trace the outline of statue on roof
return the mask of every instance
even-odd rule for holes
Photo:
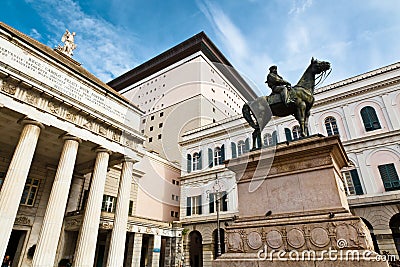
[[[65,44],[62,46],[58,45],[57,49],[65,54],[69,56],[72,56],[73,54],[73,50],[75,50],[77,46],[74,42],[74,36],[77,34],[74,32],[69,32],[67,28],[64,34],[61,39],[61,41]]]

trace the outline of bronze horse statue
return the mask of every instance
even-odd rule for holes
[[[252,134],[253,143],[252,150],[254,150],[261,147],[261,132],[270,120],[272,116],[285,117],[291,115],[293,115],[298,122],[300,127],[300,137],[304,137],[309,135],[308,126],[308,121],[310,114],[310,109],[312,108],[314,101],[314,92],[316,75],[320,74],[320,77],[330,75],[325,73],[330,69],[330,63],[325,61],[320,61],[312,58],[310,64],[307,68],[297,84],[288,91],[289,96],[293,101],[287,106],[283,103],[279,94],[272,93],[270,96],[263,96],[256,99],[245,104],[242,109],[243,116],[245,119],[254,130]]]

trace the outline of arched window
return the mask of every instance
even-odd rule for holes
[[[292,141],[292,137],[291,132],[289,128],[286,128],[284,129],[285,133],[286,141]]]
[[[232,154],[232,158],[236,158],[237,157],[237,153],[236,144],[237,143],[231,142],[231,148]]]
[[[187,172],[190,173],[191,171],[191,161],[192,159],[191,154],[187,154]]]
[[[330,116],[326,118],[325,119],[325,125],[328,137],[329,136],[334,135],[338,135],[339,133],[336,120],[334,117]]]
[[[381,129],[381,126],[374,108],[370,106],[365,106],[367,107],[363,107],[360,112],[364,125],[366,132],[371,131],[379,129]]]
[[[237,148],[238,146],[238,154],[239,156],[245,153],[246,151],[246,146],[244,141],[242,140],[241,139],[238,143]]]
[[[214,160],[214,166],[221,165],[222,165],[225,160],[225,148],[223,144],[221,147],[216,147],[214,150],[213,158]],[[212,163],[211,166],[212,168]]]
[[[301,130],[299,125],[297,125],[292,128],[293,140],[296,140],[300,138],[300,134]]]
[[[194,170],[192,171],[201,170],[202,166],[201,157],[201,152],[197,153],[197,152],[193,154],[192,159],[192,170]]]
[[[277,132],[275,129],[272,133],[272,137],[273,145],[276,145],[278,142]]]
[[[267,146],[272,146],[273,144],[273,139],[271,134],[270,133],[266,133],[264,136],[264,145]]]
[[[214,166],[220,165],[219,164],[221,160],[221,149],[220,147],[216,147],[214,150]]]

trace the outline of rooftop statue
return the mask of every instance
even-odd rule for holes
[[[320,74],[320,77],[330,75],[326,72],[330,69],[330,63],[312,58],[310,64],[299,81],[295,86],[291,87],[291,84],[278,75],[276,65],[269,68],[270,72],[267,77],[267,84],[272,89],[272,93],[268,96],[262,96],[245,104],[242,109],[243,116],[245,119],[254,130],[252,134],[253,143],[252,150],[256,150],[257,148],[261,148],[261,132],[270,120],[272,116],[284,117],[293,115],[298,122],[300,127],[300,137],[309,136],[308,125],[309,114],[314,102],[314,92],[316,75]]]
[[[69,32],[67,28],[64,34],[61,39],[61,41],[65,44],[62,46],[58,45],[57,49],[70,57],[73,56],[73,50],[75,50],[77,46],[74,42],[74,36],[77,34],[74,32]]]

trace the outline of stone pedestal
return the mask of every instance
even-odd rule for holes
[[[267,148],[249,153],[241,157],[229,161],[226,166],[237,174],[239,216],[232,225],[226,227],[226,240],[227,252],[213,262],[213,267],[239,266],[388,266],[387,262],[378,262],[374,260],[379,256],[373,250],[373,246],[369,231],[360,218],[352,215],[349,210],[340,170],[347,165],[348,159],[338,137],[326,137],[314,136],[287,144],[280,144],[275,148]]]

